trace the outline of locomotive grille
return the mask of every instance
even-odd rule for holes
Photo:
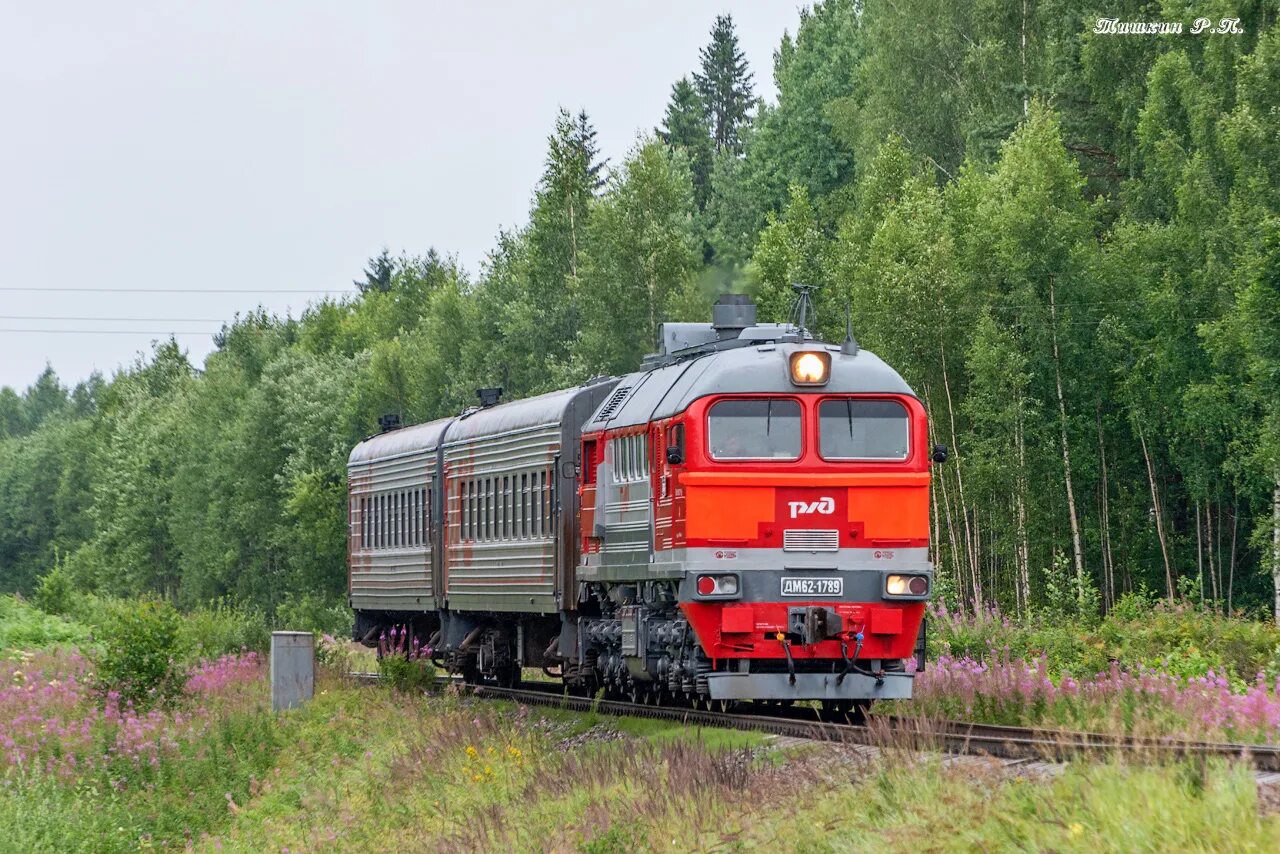
[[[838,530],[784,529],[783,540],[784,551],[834,552],[839,551],[839,535]]]
[[[601,410],[595,421],[603,421],[607,420],[617,413],[623,402],[631,390],[631,386],[620,386],[614,391]]]

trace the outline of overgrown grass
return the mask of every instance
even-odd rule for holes
[[[13,596],[0,596],[0,657],[10,657],[21,651],[61,645],[74,645],[84,642],[90,633],[86,626],[47,613]]]
[[[45,720],[57,716],[59,727],[28,726],[27,760],[7,763],[0,789],[0,850],[125,851],[145,849],[214,851],[479,850],[747,850],[768,847],[802,851],[941,850],[1275,850],[1280,844],[1280,822],[1260,813],[1249,771],[1232,765],[1131,767],[1121,764],[1072,766],[1057,779],[1020,779],[996,764],[978,761],[954,765],[891,745],[876,759],[836,743],[778,752],[759,734],[694,729],[670,722],[614,719],[470,699],[451,693],[419,696],[351,683],[327,671],[312,702],[287,714],[271,713],[260,662],[231,658],[192,673],[186,704],[151,713],[156,737],[101,740],[120,729],[63,684],[76,664],[61,653],[29,657],[17,692],[12,665],[0,678]],[[95,748],[100,756],[68,764],[66,755]],[[93,738],[78,736],[80,718],[92,718]]]
[[[1125,670],[1152,669],[1183,677],[1206,676],[1210,671],[1241,683],[1253,681],[1259,672],[1273,679],[1280,675],[1280,629],[1275,624],[1221,615],[1215,611],[1185,603],[1173,605],[1129,594],[1101,621],[1035,615],[1018,621],[993,611],[962,615],[940,606],[930,610],[930,655],[985,660],[995,655],[1018,660],[1045,659],[1052,674],[1087,677],[1109,670],[1113,662]]]
[[[0,850],[115,851],[193,848],[200,851],[323,850],[746,850],[768,847],[802,851],[939,850],[1280,850],[1280,823],[1261,809],[1249,770],[1224,763],[1201,765],[1073,764],[1059,777],[1024,779],[992,762],[949,763],[890,744],[878,759],[835,743],[779,752],[758,734],[688,728],[675,723],[539,710],[445,694],[407,693],[352,684],[341,675],[351,667],[345,644],[337,644],[311,703],[288,714],[271,713],[263,662],[254,655],[234,655],[186,667],[186,689],[169,705],[137,712],[87,690],[94,678],[87,660],[59,645],[98,630],[9,599],[0,601],[0,629],[46,646],[46,652],[23,652],[0,670]],[[1226,644],[1215,646],[1207,631],[1222,619],[1196,612],[1153,608],[1139,637],[1117,642],[1140,662],[1164,638],[1181,638],[1218,660],[1254,661],[1264,653],[1269,629],[1225,625]],[[1024,654],[1059,661],[1058,690],[1083,658],[1055,658],[1039,643],[1055,631],[1099,637],[1141,617],[1130,615],[1084,631],[1041,624],[1017,626],[993,617],[952,623],[944,637],[951,652],[982,648],[992,665],[1016,647]],[[225,605],[187,622],[199,659],[232,647],[264,624]],[[1046,716],[1047,707],[1021,701],[1003,707]]]
[[[1073,766],[1057,780],[1020,780],[995,764],[979,762],[954,766],[893,750],[874,760],[836,744],[795,753],[782,762],[765,761],[758,736],[754,745],[665,724],[615,725],[610,721],[532,711],[444,696],[405,705],[389,692],[330,688],[301,717],[297,744],[251,802],[235,814],[221,834],[200,840],[196,850],[536,850],[610,852],[641,850],[751,850],[768,847],[802,851],[943,850],[1162,850],[1187,846],[1200,850],[1270,850],[1280,843],[1280,824],[1259,814],[1251,774],[1230,765],[1139,767],[1121,765]]]

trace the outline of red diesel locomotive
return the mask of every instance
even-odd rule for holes
[[[820,700],[832,708],[864,707],[876,698],[910,698],[913,676],[905,662],[923,655],[923,611],[933,583],[928,543],[930,464],[945,459],[945,449],[928,447],[927,413],[898,373],[848,338],[841,346],[815,340],[799,325],[754,323],[754,306],[739,296],[717,303],[712,324],[663,324],[661,350],[635,373],[524,400],[472,409],[460,416],[383,433],[357,445],[350,457],[350,592],[358,639],[371,644],[390,626],[406,625],[431,647],[441,664],[466,678],[512,684],[525,666],[539,666],[577,692],[597,690],[648,702],[728,703],[737,700]]]

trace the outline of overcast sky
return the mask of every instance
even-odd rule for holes
[[[367,258],[383,248],[420,254],[430,246],[454,254],[474,274],[501,228],[524,224],[557,106],[587,109],[606,155],[616,164],[636,138],[659,122],[673,81],[692,71],[717,13],[731,10],[760,95],[773,98],[771,58],[784,30],[795,31],[800,4],[792,0],[600,2],[314,2],[104,3],[4,3],[0,13],[0,386],[26,387],[49,361],[68,386],[97,369],[108,375],[169,332],[196,331],[177,338],[198,366],[212,347],[207,332],[255,305],[296,314],[314,295],[268,293],[279,289],[349,290]],[[127,289],[182,289],[181,293],[128,293]],[[200,289],[244,289],[252,293],[196,293]]]

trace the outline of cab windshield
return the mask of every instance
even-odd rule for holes
[[[797,460],[801,453],[801,407],[797,401],[785,399],[754,399],[750,400],[724,400],[712,405],[708,415],[708,444],[711,457],[717,460]]]
[[[820,456],[828,460],[904,460],[909,455],[909,421],[906,409],[900,402],[888,400],[830,399],[821,402],[819,408]]]

